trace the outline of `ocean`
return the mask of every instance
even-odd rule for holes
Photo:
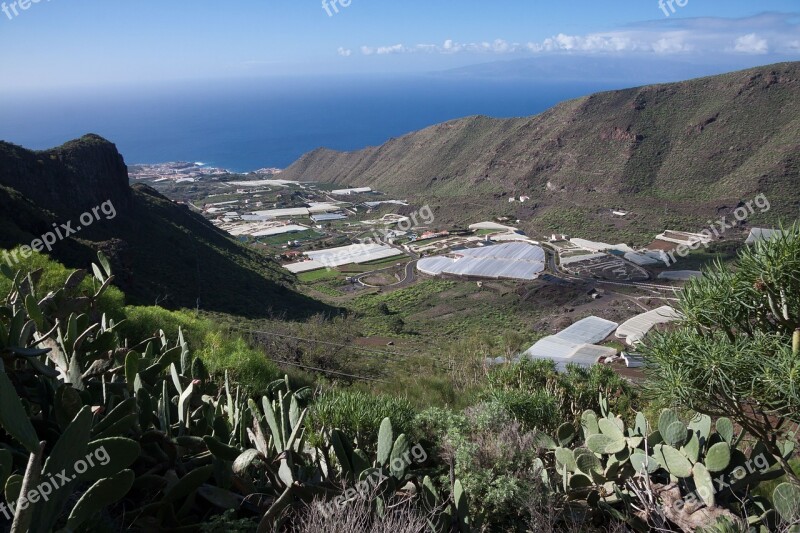
[[[12,100],[5,98],[0,105],[0,139],[34,149],[47,149],[87,133],[96,133],[115,143],[128,164],[176,161],[200,162],[243,173],[265,167],[285,168],[303,154],[318,147],[349,151],[382,143],[391,138],[444,121],[472,115],[485,115],[499,118],[535,115],[562,101],[602,90],[621,88],[599,83],[556,83],[516,80],[499,81],[418,76],[414,77],[379,77],[275,78],[255,81],[188,83],[157,87],[78,90],[19,95]]]

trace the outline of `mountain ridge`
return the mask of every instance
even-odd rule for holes
[[[302,318],[315,313],[332,313],[336,310],[293,291],[294,278],[270,258],[235,241],[200,215],[170,200],[144,184],[129,185],[127,168],[115,145],[96,135],[90,134],[50,150],[34,151],[0,141],[0,249],[29,244],[60,224],[66,223],[79,230],[56,243],[51,250],[55,258],[72,268],[85,268],[99,249],[109,256],[116,274],[116,283],[134,303],[159,305],[172,308],[193,308],[253,317],[279,316],[289,318]],[[78,226],[81,215],[97,209],[102,203],[106,208],[90,226]]]
[[[390,140],[383,145],[350,152],[338,152],[323,148],[310,152],[283,171],[282,179],[330,182],[338,185],[368,186],[402,196],[459,200],[478,198],[492,204],[494,212],[513,195],[528,195],[533,206],[504,207],[508,213],[538,228],[535,217],[565,208],[583,210],[589,217],[594,206],[625,205],[674,209],[679,216],[695,219],[710,216],[714,209],[764,193],[786,200],[774,214],[785,215],[800,206],[800,198],[794,187],[800,176],[800,61],[773,65],[680,82],[598,93],[561,103],[543,113],[529,117],[502,119],[474,116],[442,123]],[[440,205],[447,221],[465,222],[455,209]]]

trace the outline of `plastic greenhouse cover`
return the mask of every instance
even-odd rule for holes
[[[679,320],[682,316],[676,310],[669,306],[663,306],[654,310],[636,316],[625,322],[617,329],[616,334],[617,338],[625,338],[627,343],[632,346],[641,341],[646,335],[655,325]]]
[[[568,340],[576,344],[581,344],[585,343],[592,344],[602,341],[612,333],[620,326],[617,323],[597,317],[591,316],[577,322],[557,334],[558,337]]]

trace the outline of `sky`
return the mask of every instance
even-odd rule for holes
[[[0,0],[0,92],[57,91],[68,88],[152,85],[190,80],[235,80],[268,76],[401,74],[445,71],[488,62],[557,57],[572,61],[595,57],[643,60],[675,69],[675,63],[745,66],[800,59],[800,4],[795,0],[673,0],[660,5],[658,0],[575,0],[556,2],[527,0],[345,0],[236,0],[229,2],[201,0]]]

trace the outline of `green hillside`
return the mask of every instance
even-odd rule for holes
[[[79,224],[80,215],[104,204],[110,216],[100,210],[94,223],[55,245],[52,254],[69,266],[84,267],[100,249],[109,256],[117,274],[116,282],[135,303],[156,304],[172,308],[184,307],[256,317],[300,318],[319,312],[331,313],[336,310],[292,291],[293,277],[266,256],[235,241],[200,216],[173,202],[145,185],[129,186],[126,167],[114,145],[96,136],[90,135],[48,151],[34,152],[6,143],[0,145],[0,248],[27,245],[59,224],[71,222],[73,229]]]
[[[383,145],[345,153],[321,148],[302,157],[284,172],[283,179],[326,181],[344,185],[370,186],[405,197],[429,199],[441,220],[460,222],[474,220],[476,215],[506,214],[521,219],[526,229],[580,231],[589,236],[629,232],[638,239],[669,224],[696,225],[763,192],[774,202],[768,220],[796,215],[800,200],[795,185],[800,175],[800,63],[785,63],[691,81],[601,93],[563,103],[538,116],[500,120],[479,116],[444,123],[392,140]],[[610,208],[633,210],[632,228],[610,220]],[[528,195],[532,201],[524,205],[508,205],[508,197]]]

